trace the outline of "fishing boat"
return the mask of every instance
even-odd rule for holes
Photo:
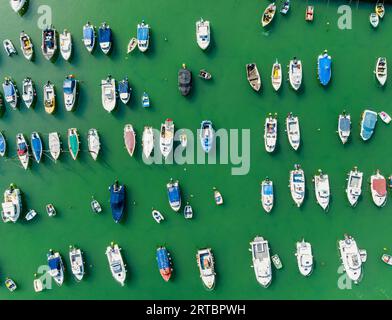
[[[64,31],[59,35],[60,47],[60,52],[64,60],[68,61],[70,58],[72,54],[72,37],[70,32],[66,29],[64,29]]]
[[[359,171],[357,167],[353,167],[355,168],[348,173],[346,192],[348,200],[351,206],[355,207],[361,195],[362,190],[363,172]]]
[[[204,21],[201,17],[200,20],[196,21],[196,38],[198,46],[203,50],[207,49],[210,43],[210,22],[208,21]]]
[[[25,217],[26,222],[27,221],[31,221],[37,214],[37,212],[33,209],[32,209],[28,211]]]
[[[261,200],[262,206],[266,213],[270,213],[272,209],[274,204],[274,200],[273,183],[270,179],[266,178],[261,184]]]
[[[158,267],[158,268],[163,279],[167,282],[171,277],[173,269],[172,268],[172,263],[170,254],[166,248],[162,246],[161,246],[159,247],[158,247],[156,252],[156,256]]]
[[[187,96],[189,94],[192,87],[192,74],[190,70],[188,69],[187,68],[185,64],[182,64],[182,67],[179,69],[178,74],[178,87],[180,91],[183,96]]]
[[[105,79],[101,80],[102,100],[102,104],[105,110],[109,112],[112,112],[116,106],[116,85],[114,77],[113,79],[110,75]]]
[[[212,122],[208,120],[204,120],[201,124],[200,133],[200,139],[202,148],[204,152],[209,153],[212,147],[214,138],[214,130],[212,126]]]
[[[56,132],[51,132],[50,134],[49,132],[48,138],[49,150],[52,157],[55,161],[58,159],[61,153],[61,144],[59,134]]]
[[[51,60],[54,56],[57,50],[57,45],[56,30],[52,27],[51,26],[46,28],[42,31],[42,44],[41,46],[42,52],[44,56],[47,60]]]
[[[388,72],[387,65],[387,61],[386,57],[379,57],[377,60],[375,69],[374,71],[376,78],[382,87],[383,86],[384,86],[386,82],[387,78],[387,70]]]
[[[143,152],[144,156],[148,159],[151,155],[153,151],[154,147],[154,135],[153,128],[150,126],[145,126],[143,131],[142,138],[142,142]]]
[[[182,129],[182,131],[179,137],[180,139],[180,143],[183,148],[186,148],[187,146],[187,136],[184,129],[183,131]]]
[[[385,176],[381,175],[379,169],[378,171],[377,169],[376,174],[372,175],[370,179],[371,189],[372,199],[376,206],[380,207],[384,206],[387,200],[387,196],[386,181]]]
[[[387,254],[383,254],[381,258],[381,260],[385,263],[389,265],[392,265],[392,256]]]
[[[74,246],[70,246],[69,251],[69,258],[71,267],[71,271],[76,281],[78,282],[82,280],[85,273],[84,268],[84,262],[82,253],[81,249]]]
[[[365,141],[369,140],[372,136],[377,122],[377,113],[371,110],[366,109],[362,114],[361,123],[361,129],[360,134],[361,138]]]
[[[18,91],[16,86],[12,79],[6,77],[3,83],[3,88],[6,102],[15,110],[17,108],[18,98]]]
[[[76,160],[77,157],[79,152],[79,136],[76,128],[69,128],[68,131],[67,138],[68,136],[68,148],[73,160]]]
[[[122,104],[126,104],[129,102],[131,95],[131,87],[130,89],[128,78],[126,77],[118,83],[118,91],[120,100],[124,103]]]
[[[136,135],[134,131],[133,126],[130,124],[126,124],[124,128],[124,140],[125,146],[130,156],[132,157],[135,149],[136,141]]]
[[[2,204],[2,209],[1,214],[3,222],[11,222],[15,223],[19,218],[22,207],[21,193],[19,188],[17,188],[15,184],[10,184],[9,188],[6,189],[4,193],[4,201]]]
[[[323,174],[321,170],[319,168],[319,174],[314,176],[315,193],[317,202],[320,205],[322,209],[326,211],[328,209],[330,198],[330,193],[329,178],[327,174]]]
[[[370,23],[373,28],[377,28],[379,24],[379,17],[376,13],[372,12],[369,17],[369,19]]]
[[[166,186],[167,188],[167,192],[169,204],[172,209],[176,212],[180,211],[181,205],[181,194],[178,180],[174,181],[170,179]]]
[[[294,150],[298,150],[298,149],[300,145],[300,131],[299,120],[298,116],[293,116],[293,112],[290,112],[287,117],[286,120],[286,130],[289,142],[291,146]]]
[[[351,132],[351,116],[344,111],[343,113],[339,115],[338,122],[338,134],[341,141],[344,145],[348,140]]]
[[[114,279],[122,285],[120,286],[124,286],[126,278],[126,271],[124,262],[122,256],[120,247],[112,242],[110,246],[108,246],[105,253],[107,257],[110,269],[111,272]]]
[[[289,62],[289,81],[292,88],[296,91],[298,91],[302,83],[302,62],[295,57]]]
[[[6,39],[3,41],[3,45],[7,55],[10,56],[18,54],[11,40],[10,39]]]
[[[54,252],[54,251],[50,249],[48,255],[47,253],[47,258],[49,269],[48,274],[55,280],[56,284],[60,286],[63,284],[64,278],[64,267],[63,263],[62,258],[59,252]]]
[[[277,140],[277,122],[276,115],[274,118],[271,113],[265,120],[264,132],[264,136],[265,148],[268,153],[272,153],[275,149]]]
[[[32,60],[34,50],[33,49],[33,44],[29,35],[22,31],[20,34],[20,38],[19,36],[20,42],[21,50],[25,58],[30,61]]]
[[[55,96],[56,96],[55,92],[55,88],[53,84],[49,81],[44,85],[43,89],[44,95],[44,104],[45,110],[48,114],[52,114],[54,112],[56,104],[55,101]]]
[[[23,134],[22,133],[18,133],[16,136],[17,154],[18,157],[24,169],[26,169],[28,168],[29,160],[29,151],[27,143]]]
[[[150,35],[149,34],[149,29],[150,29],[148,24],[145,24],[144,20],[141,22],[142,23],[137,25],[137,45],[140,51],[143,52],[147,51],[147,50],[149,46]]]
[[[203,284],[207,290],[213,290],[215,285],[215,279],[216,275],[214,265],[215,265],[214,258],[212,253],[211,248],[206,248],[204,249],[198,250],[196,256],[197,263]]]
[[[30,108],[34,102],[35,96],[36,98],[36,93],[35,89],[34,84],[31,78],[28,77],[24,79],[22,83],[22,99],[24,102],[27,108]]]
[[[112,32],[110,26],[105,22],[103,22],[99,28],[98,31],[98,41],[101,49],[104,54],[108,54],[111,48],[112,44]]]
[[[33,156],[37,163],[40,163],[42,156],[43,149],[42,142],[42,141],[38,133],[37,132],[33,132],[31,135],[31,147]]]
[[[150,106],[150,100],[148,95],[145,91],[142,96],[142,104],[143,108],[149,108]]]
[[[290,0],[287,0],[283,2],[280,12],[281,14],[286,15],[288,12],[290,8]]]
[[[22,13],[21,12],[27,2],[27,0],[9,0],[11,7],[12,8],[14,12],[18,13]]]
[[[89,53],[93,53],[92,52],[95,46],[95,30],[94,26],[89,23],[91,22],[87,22],[83,27],[83,42],[85,46]]]
[[[384,4],[379,2],[378,0],[375,7],[375,11],[376,13],[379,17],[381,19],[384,17],[385,13],[385,9]]]
[[[100,151],[101,146],[100,142],[100,138],[97,130],[93,128],[91,129],[89,129],[87,137],[88,146],[88,150],[94,161],[95,160],[96,160]]]
[[[192,207],[189,203],[188,201],[186,205],[184,208],[184,215],[185,219],[192,219],[193,217],[193,211]]]
[[[265,10],[264,9],[263,15],[261,21],[262,26],[265,27],[271,23],[275,15],[276,11],[276,6],[274,2],[270,4],[269,4]]]
[[[0,132],[0,156],[3,157],[4,157],[6,152],[6,148],[7,146],[5,137],[1,131]]]
[[[304,172],[301,168],[297,163],[294,167],[294,168],[295,169],[290,171],[289,184],[292,200],[293,199],[295,203],[299,208],[301,206],[304,200],[305,196],[305,177]]]
[[[314,7],[312,6],[308,6],[306,7],[305,16],[305,20],[310,22],[313,21],[314,17]]]
[[[280,258],[278,254],[275,254],[271,256],[271,260],[274,266],[277,270],[279,270],[283,268],[283,265]]]
[[[76,100],[77,92],[77,88],[78,82],[73,75],[70,75],[65,78],[63,85],[64,103],[67,111],[72,111],[74,108]]]
[[[93,212],[94,213],[98,214],[98,213],[102,212],[102,208],[98,201],[93,198],[90,204],[91,208]]]
[[[166,120],[164,124],[161,124],[160,137],[160,151],[164,158],[166,159],[171,152],[173,147],[174,131],[174,124],[172,119],[168,118]]]
[[[47,204],[45,207],[47,213],[49,217],[52,217],[56,216],[57,213],[55,208],[54,208],[53,204]]]
[[[270,255],[268,241],[262,237],[256,236],[252,242],[250,242],[250,250],[252,254],[252,266],[254,270],[256,278],[259,284],[265,288],[269,286],[272,281],[272,272]]]
[[[344,240],[339,240],[338,246],[340,253],[342,264],[346,273],[347,277],[353,281],[356,285],[360,281],[362,273],[362,262],[363,262],[361,258],[360,251],[354,238],[346,234],[344,236]]]
[[[120,185],[117,180],[109,187],[110,197],[110,204],[112,213],[112,217],[117,224],[121,219],[123,215],[124,211],[125,203],[125,187],[124,185]]]
[[[332,59],[327,50],[324,50],[323,54],[319,55],[317,65],[318,69],[318,78],[320,82],[323,86],[325,86],[330,82],[331,78],[331,69]]]
[[[312,248],[310,243],[305,241],[303,238],[302,241],[296,243],[296,251],[295,255],[297,259],[298,268],[301,274],[302,275],[306,277],[306,276],[310,276],[313,270],[313,261]]]
[[[210,80],[212,77],[212,76],[209,72],[204,69],[201,69],[199,72],[199,77],[206,80]]]
[[[134,37],[132,37],[129,42],[127,48],[127,54],[131,53],[137,46],[137,39]]]
[[[6,288],[11,292],[15,291],[17,289],[17,285],[16,284],[12,279],[8,278],[6,278],[5,283]]]
[[[282,70],[280,62],[279,64],[277,58],[276,61],[273,65],[272,67],[271,78],[272,85],[275,91],[277,91],[280,89],[282,82]]]
[[[261,80],[259,72],[256,64],[254,63],[249,63],[251,64],[246,64],[246,71],[247,79],[250,85],[255,91],[259,91],[261,87]]]
[[[383,111],[379,112],[378,114],[380,118],[384,123],[389,124],[391,121],[392,120],[390,115]]]
[[[34,290],[35,292],[39,292],[43,291],[44,287],[43,289],[43,283],[41,279],[39,278],[35,279],[34,278],[33,284]]]
[[[154,220],[158,223],[159,223],[164,220],[164,216],[162,215],[160,211],[153,209],[152,212],[152,216]]]
[[[223,198],[220,192],[215,188],[214,189],[214,198],[216,205],[222,205],[223,203]]]

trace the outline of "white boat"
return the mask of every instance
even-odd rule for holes
[[[381,4],[378,0],[375,7],[375,11],[376,13],[379,17],[381,19],[384,17],[385,13],[384,0],[383,1]]]
[[[43,291],[43,283],[41,279],[39,278],[35,279],[34,278],[33,285],[35,292],[39,292]]]
[[[32,220],[37,214],[37,212],[33,209],[32,209],[28,211],[25,217],[25,220],[28,221]]]
[[[137,46],[137,39],[134,37],[132,37],[129,42],[127,48],[127,54],[131,53]]]
[[[98,213],[102,212],[102,208],[98,201],[93,198],[90,204],[91,208],[93,212],[94,213],[98,214]]]
[[[304,172],[301,168],[300,165],[295,165],[295,169],[290,171],[289,185],[291,194],[291,196],[298,208],[301,206],[304,200],[305,196],[305,177]]]
[[[148,24],[145,24],[144,20],[141,22],[142,23],[137,25],[137,45],[141,53],[142,52],[146,52],[149,46],[150,34],[150,29]]]
[[[301,242],[297,242],[296,245],[296,253],[295,253],[297,260],[298,267],[300,272],[303,276],[310,276],[313,270],[313,260],[312,249],[311,244],[303,239]]]
[[[302,64],[301,60],[297,60],[294,56],[293,60],[290,60],[289,67],[289,80],[292,88],[296,91],[298,91],[302,83]]]
[[[387,200],[387,196],[386,181],[385,176],[381,175],[379,169],[378,171],[377,169],[376,174],[372,175],[370,179],[371,189],[372,199],[376,206],[380,207],[384,206]]]
[[[376,13],[372,12],[369,17],[370,24],[371,24],[373,28],[377,28],[379,24],[379,17]]]
[[[9,1],[12,9],[14,11],[17,13],[19,13],[23,8],[26,3],[27,0],[11,0]]]
[[[73,75],[68,75],[63,82],[63,92],[65,109],[68,111],[72,111],[74,108],[77,96],[78,82]]]
[[[62,258],[59,252],[54,252],[53,250],[49,250],[49,253],[47,254],[47,258],[49,269],[48,274],[55,280],[56,284],[60,286],[63,284],[64,278],[64,267],[63,263]]]
[[[44,104],[45,110],[48,114],[52,114],[55,110],[56,105],[56,101],[55,97],[56,97],[54,85],[49,81],[43,86],[44,98]]]
[[[117,244],[111,243],[111,245],[107,247],[106,252],[106,254],[111,272],[114,279],[122,285],[120,286],[124,286],[126,278],[126,271],[125,266],[121,253],[121,249]]]
[[[272,274],[271,261],[269,249],[268,241],[262,237],[256,236],[252,242],[250,242],[250,250],[252,254],[252,261],[253,265],[252,266],[254,270],[256,278],[259,284],[266,288],[269,286],[272,281]]]
[[[152,216],[154,220],[158,223],[159,223],[164,220],[164,216],[157,210],[153,209],[152,212]]]
[[[327,174],[323,174],[321,170],[319,170],[319,174],[314,176],[315,193],[317,202],[322,208],[323,210],[327,210],[329,205],[330,197],[330,193],[329,178]]]
[[[60,52],[64,60],[68,61],[70,59],[72,52],[72,37],[70,32],[66,29],[64,29],[63,34],[62,32],[59,36],[60,44]]]
[[[276,61],[273,65],[272,67],[271,78],[272,85],[275,91],[277,91],[280,89],[282,82],[282,70],[280,62],[279,64],[277,58]]]
[[[88,22],[83,26],[83,42],[85,46],[89,53],[93,53],[92,52],[95,46],[95,37],[96,39],[95,31],[95,27]]]
[[[16,136],[17,154],[18,157],[24,169],[26,169],[28,168],[29,160],[29,149],[27,143],[23,134],[22,133],[18,133]]]
[[[271,153],[275,150],[277,139],[277,119],[270,114],[265,120],[264,135],[265,148],[267,152]]]
[[[6,102],[15,110],[16,110],[18,102],[18,90],[15,84],[11,78],[6,77],[2,85]]]
[[[268,213],[270,213],[273,207],[274,203],[274,201],[273,182],[267,178],[261,183],[261,201],[263,209]]]
[[[358,171],[358,167],[353,167],[355,168],[348,173],[346,192],[348,200],[351,206],[355,207],[361,195],[362,190],[363,172]]]
[[[84,270],[84,262],[82,252],[80,248],[77,248],[73,246],[70,246],[69,255],[70,262],[71,268],[72,273],[76,281],[78,281],[78,282],[82,280],[85,273]]]
[[[264,9],[263,15],[261,21],[263,27],[265,27],[271,23],[275,15],[276,11],[276,6],[274,2],[270,4],[269,4],[265,10]]]
[[[100,151],[101,146],[100,144],[100,140],[98,132],[96,129],[92,128],[93,129],[89,129],[87,137],[88,145],[88,150],[93,159],[96,160]]]
[[[213,290],[215,285],[215,281],[216,275],[214,265],[215,264],[213,255],[210,247],[205,249],[202,249],[197,251],[196,257],[198,268],[199,268],[200,276],[204,285],[207,290]]]
[[[360,255],[360,251],[354,238],[348,235],[344,235],[344,240],[339,240],[338,245],[340,253],[342,263],[347,276],[350,279],[356,284],[361,280],[362,270],[362,260]]]
[[[34,101],[36,94],[36,93],[33,82],[31,78],[28,77],[24,79],[22,83],[22,99],[24,102],[27,108],[30,108],[32,105]]]
[[[154,135],[153,128],[150,126],[145,126],[143,131],[142,138],[143,153],[147,159],[150,157],[153,151],[154,147]]]
[[[174,132],[174,124],[172,119],[166,119],[165,123],[161,124],[160,137],[160,151],[163,157],[166,159],[172,150],[173,146]]]
[[[386,83],[387,77],[387,61],[386,57],[379,57],[377,60],[375,69],[374,71],[376,78],[382,87]]]
[[[2,204],[2,210],[1,214],[3,222],[11,222],[15,223],[19,218],[22,208],[21,192],[20,191],[14,184],[12,184],[5,190],[4,195],[4,201]]]
[[[3,41],[3,45],[6,52],[8,56],[13,56],[11,55],[17,54],[17,52],[11,40],[10,39],[6,39]]]
[[[34,47],[32,42],[30,36],[23,31],[20,34],[20,42],[21,50],[25,58],[30,61],[31,60],[32,60],[34,50],[33,47]]]
[[[204,21],[201,17],[196,23],[196,38],[198,46],[203,50],[207,49],[210,43],[210,22],[208,21]]]
[[[124,143],[127,150],[130,156],[132,157],[135,149],[136,143],[136,135],[132,125],[130,124],[126,124],[124,127]]]
[[[184,218],[187,219],[192,219],[193,217],[193,209],[191,205],[190,205],[188,201],[186,205],[185,205],[183,213],[184,213]]]
[[[385,112],[386,111],[382,111],[378,113],[379,116],[384,123],[389,124],[391,121],[392,120],[390,115]]]
[[[290,112],[287,117],[286,120],[286,129],[289,142],[291,146],[294,150],[298,150],[298,149],[300,145],[300,129],[298,116],[292,116],[294,115]]]
[[[103,80],[101,80],[102,98],[102,104],[105,110],[109,112],[112,112],[116,106],[116,88],[115,79],[110,76]]]
[[[338,134],[341,141],[344,145],[348,140],[351,132],[351,117],[350,115],[343,112],[343,113],[339,115],[338,122]]]
[[[49,150],[52,157],[55,161],[58,159],[61,153],[61,144],[59,134],[56,132],[50,132],[48,138]]]

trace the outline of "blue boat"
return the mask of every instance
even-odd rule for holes
[[[93,50],[95,45],[95,33],[94,26],[87,22],[86,25],[83,26],[83,42],[89,53],[90,51],[90,54]]]
[[[167,185],[167,191],[169,203],[172,209],[176,212],[178,212],[181,207],[181,197],[179,184],[178,180],[173,182],[172,178]]]
[[[142,22],[142,23],[137,25],[137,41],[138,47],[141,52],[145,52],[148,49],[149,45],[149,25],[144,23],[144,19]]]
[[[126,78],[119,82],[118,87],[119,96],[121,101],[125,104],[126,104],[129,102],[131,95],[131,87],[130,89],[128,78]]]
[[[104,21],[99,28],[98,33],[98,39],[101,49],[104,52],[102,53],[108,54],[111,48],[112,44],[112,32],[110,27]]]
[[[330,55],[329,57],[327,50],[325,50],[323,54],[318,56],[318,76],[320,83],[324,86],[325,86],[330,82],[331,76],[331,68],[332,60]]]
[[[64,279],[64,267],[63,262],[61,256],[58,252],[54,252],[53,250],[49,250],[49,253],[47,254],[47,258],[49,270],[49,274],[55,281],[60,287],[63,283]]]
[[[31,146],[33,155],[37,163],[39,163],[42,157],[42,152],[43,150],[41,138],[37,132],[33,132],[31,135]]]
[[[0,155],[2,158],[5,154],[6,150],[6,141],[4,136],[1,131],[0,134]]]
[[[361,138],[365,141],[369,140],[372,136],[377,122],[378,116],[376,112],[369,110],[365,110],[362,115],[361,126],[361,130],[360,134]]]
[[[10,104],[10,106],[14,109],[16,109],[18,100],[17,89],[15,85],[11,79],[9,78],[5,78],[5,80],[3,84],[3,88],[6,102]]]
[[[169,253],[165,247],[160,247],[157,249],[156,256],[158,267],[158,268],[162,277],[166,282],[170,279],[172,272],[172,268],[170,255]]]
[[[208,120],[204,120],[201,124],[200,135],[201,145],[204,151],[207,153],[211,150],[213,142],[214,134],[213,128],[212,126],[212,122]]]
[[[119,185],[118,181],[114,181],[116,182],[112,185],[111,185],[109,189],[110,193],[110,204],[112,212],[112,216],[115,222],[118,223],[121,219],[123,215],[125,203],[125,186],[123,185]]]
[[[142,105],[145,109],[146,108],[150,107],[150,100],[148,95],[145,91],[142,96]]]

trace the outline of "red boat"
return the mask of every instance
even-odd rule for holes
[[[166,282],[169,281],[173,271],[172,266],[170,254],[165,247],[160,247],[157,249],[156,256],[159,270],[162,277]]]
[[[124,128],[124,142],[127,150],[130,156],[132,157],[134,152],[136,142],[134,129],[133,128],[131,124],[126,124]]]

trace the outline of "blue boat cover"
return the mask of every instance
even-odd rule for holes
[[[71,78],[68,78],[64,80],[63,85],[63,89],[65,94],[72,94],[76,84],[76,80]]]
[[[263,194],[266,195],[273,195],[273,189],[272,185],[264,185],[263,190]]]
[[[107,27],[100,27],[98,31],[98,38],[100,43],[111,42],[112,34],[111,30],[110,28],[106,26]]]
[[[149,107],[150,105],[149,97],[145,92],[142,97],[142,101],[143,107]]]
[[[299,183],[297,182],[303,182],[303,176],[300,174],[293,174],[293,182]]]
[[[328,84],[331,78],[331,61],[332,63],[331,57],[327,54],[325,54],[321,57],[319,57],[318,62],[318,72],[320,83],[325,86],[326,85]]]
[[[349,131],[350,129],[350,120],[347,118],[341,118],[339,122],[339,126],[340,130],[345,131]]]
[[[44,46],[47,48],[54,48],[54,31],[52,30],[45,30],[44,33]]]
[[[110,203],[112,212],[112,216],[115,221],[118,222],[121,218],[123,214],[125,198],[125,187],[122,185],[119,186],[119,190],[115,191],[114,189],[114,185],[113,185],[109,187],[110,195]]]
[[[42,143],[40,139],[38,138],[32,138],[32,149],[34,153],[38,160],[40,158],[40,154],[42,150]]]
[[[52,258],[48,260],[48,265],[51,270],[59,270],[60,268],[60,258],[58,257],[54,257],[56,258]]]
[[[5,96],[13,96],[15,93],[15,89],[13,85],[11,84],[13,83],[8,83],[10,84],[5,84],[3,87]]]
[[[365,140],[370,138],[372,136],[377,120],[377,114],[368,112],[366,112],[364,116],[363,122],[362,125],[363,132],[362,133],[363,137]]]
[[[92,26],[91,26],[87,28],[84,28],[83,31],[83,35],[84,39],[91,39],[89,40],[93,41],[94,35],[94,31]]]
[[[20,143],[18,145],[18,149],[23,151],[26,150],[27,150],[27,146],[25,142]]]
[[[1,135],[0,136],[0,151],[1,153],[5,152],[6,144],[5,138]]]
[[[160,270],[170,268],[170,264],[168,256],[168,252],[166,248],[159,248],[157,251],[156,255],[157,259],[158,267]]]
[[[168,188],[168,195],[170,203],[180,202],[180,191],[178,186],[172,186]]]
[[[128,93],[129,89],[129,82],[125,80],[126,81],[121,81],[120,80],[118,89],[120,93]]]
[[[140,26],[142,27],[138,27],[137,32],[137,39],[140,41],[145,41],[149,39],[149,28],[144,26]]]

